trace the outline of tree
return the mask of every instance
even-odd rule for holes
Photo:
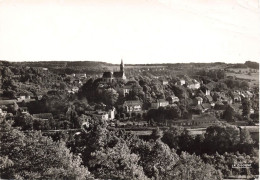
[[[73,105],[71,105],[68,109],[66,113],[66,116],[68,119],[72,124],[73,128],[80,127],[81,125],[79,121],[80,119],[79,120],[78,115],[75,109],[75,106]]]
[[[202,153],[202,148],[205,137],[204,139],[204,135],[196,135],[192,145],[191,148],[196,155],[201,155]]]
[[[214,179],[218,179],[218,180],[222,179],[222,174],[214,168],[215,167],[209,164],[206,164],[202,161],[200,157],[193,154],[194,155],[191,155],[185,152],[184,152],[180,155],[180,159],[179,160],[174,167],[173,172],[174,170],[174,174],[172,178],[173,179],[209,179],[213,180]]]
[[[180,136],[179,137],[179,148],[180,148],[179,152],[176,153],[180,154],[178,153],[180,152],[184,152],[182,151],[191,152],[195,149],[192,149],[193,141],[193,139],[188,130],[184,129]]]
[[[253,142],[253,141],[249,132],[247,129],[241,129],[240,132],[240,143],[243,144],[252,144]]]
[[[178,155],[165,144],[162,141],[158,140],[157,141],[151,144],[143,144],[137,151],[141,158],[140,159],[140,163],[144,169],[145,174],[150,178],[161,179],[173,179],[170,177],[172,177],[174,173],[172,170],[178,159]]]
[[[218,125],[214,125],[216,126],[211,126],[206,129],[204,144],[203,149],[204,147],[204,152],[208,154],[212,154],[216,152],[222,154],[225,152],[229,152],[233,150],[239,142],[239,129],[236,127],[229,125],[222,126]]]
[[[183,99],[188,97],[188,96],[184,87],[183,86],[173,85],[172,84],[171,88],[174,93],[179,99]]]
[[[81,161],[80,157],[72,154],[66,146],[64,142],[54,142],[51,138],[43,136],[41,133],[36,131],[25,135],[24,133],[12,127],[10,122],[3,120],[0,122],[1,132],[0,136],[1,142],[1,157],[8,157],[9,165],[1,166],[1,170],[0,177],[6,179],[37,179],[41,178],[46,179],[88,179],[92,178],[92,177],[86,168],[81,165]]]
[[[18,126],[21,127],[22,130],[33,130],[33,119],[31,115],[25,114],[26,115],[16,117],[15,120],[14,126]]]
[[[135,113],[137,112],[132,112],[131,115],[131,117],[135,118],[137,114]]]
[[[203,154],[202,157],[202,158],[204,162],[212,165],[218,170],[222,172],[223,176],[237,175],[241,175],[250,173],[255,174],[259,174],[259,170],[258,161],[259,160],[258,155],[254,156],[255,155],[251,155],[249,156],[245,154],[235,153],[229,153],[227,152],[222,155],[221,155],[218,153],[216,153],[212,155]],[[237,168],[233,168],[233,165],[240,163],[246,163],[251,164],[250,172],[246,172],[241,169]]]
[[[246,61],[245,64],[247,67],[254,69],[259,69],[259,63],[250,61]]]
[[[246,81],[242,81],[240,85],[241,88],[245,90],[248,90],[249,86],[249,83]]]
[[[110,88],[111,89],[105,89],[103,95],[103,100],[105,104],[111,107],[112,106],[117,102],[119,95],[114,89]]]
[[[153,139],[155,141],[161,139],[162,135],[162,132],[159,128],[158,126],[157,128],[152,130],[152,134],[150,135],[150,139]]]
[[[12,107],[12,111],[15,115],[16,114],[19,108],[19,107],[15,101]]]
[[[144,173],[142,167],[138,165],[138,161],[139,159],[138,155],[131,153],[131,152],[127,145],[123,140],[119,140],[115,146],[113,147],[108,147],[104,149],[101,149],[92,153],[93,158],[90,162],[90,166],[95,170],[93,171],[96,176],[96,177],[104,179],[138,179],[142,180],[147,178]]]
[[[169,146],[171,148],[175,148],[173,149],[178,150],[180,148],[179,145],[179,138],[182,132],[183,131],[179,128],[175,127],[171,127],[169,130],[165,131],[162,138],[162,142],[163,142]]]
[[[235,114],[234,108],[229,105],[225,108],[227,109],[223,112],[223,118],[228,122],[232,122],[234,118],[234,114]]]
[[[243,98],[242,106],[243,110],[242,115],[248,117],[250,114],[251,107],[251,103],[250,103],[249,99],[245,98],[244,100]]]
[[[179,107],[177,106],[173,107],[171,107],[166,109],[167,118],[169,119],[173,119],[181,117],[181,111]]]
[[[121,113],[120,116],[122,119],[125,119],[126,115],[125,113]]]
[[[67,87],[66,83],[62,82],[61,82],[59,87],[60,87],[61,90],[66,90],[67,88]]]

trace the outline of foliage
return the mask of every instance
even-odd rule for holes
[[[102,98],[104,103],[110,107],[111,107],[117,102],[119,94],[113,89],[111,88],[109,89],[105,89],[103,93],[103,97]]]
[[[124,141],[118,141],[115,146],[110,148],[111,147],[102,148],[99,150],[91,154],[93,158],[89,163],[91,167],[95,169],[93,172],[96,176],[97,178],[108,179],[138,179],[143,180],[148,178],[145,176],[141,166],[138,165],[138,161],[139,159],[138,155],[132,153]]]
[[[242,115],[248,117],[250,113],[251,107],[251,101],[250,103],[249,99],[245,98],[244,100],[243,98],[242,105],[243,111]]]
[[[223,113],[223,118],[228,122],[232,122],[234,118],[234,114],[235,114],[234,108],[229,105],[228,105]]]
[[[81,159],[77,156],[73,155],[66,146],[64,142],[53,142],[50,138],[42,136],[41,132],[34,132],[26,134],[18,130],[13,128],[9,122],[2,120],[1,123],[1,157],[5,158],[4,165],[1,164],[1,178],[8,179],[34,179],[38,178],[51,179],[87,179],[91,178],[91,176],[87,169],[81,165]]]
[[[259,69],[259,63],[250,61],[246,61],[245,64],[247,67],[255,69]]]

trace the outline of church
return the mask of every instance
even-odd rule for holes
[[[126,75],[125,77],[124,66],[123,61],[121,58],[120,71],[116,72],[105,72],[104,71],[103,76],[102,78],[103,82],[109,83],[118,82],[122,82],[126,81]]]

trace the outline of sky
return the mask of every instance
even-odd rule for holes
[[[74,61],[79,60],[100,61],[114,63],[120,63],[122,57],[125,64],[152,63],[177,63],[200,62],[212,62],[243,63],[248,60],[255,61],[260,61],[260,0],[0,0],[0,60],[17,61],[42,61],[61,60]]]

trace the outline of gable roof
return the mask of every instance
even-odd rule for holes
[[[210,109],[211,108],[211,104],[207,103],[202,103],[202,107],[205,109]]]
[[[103,74],[103,78],[112,78],[113,77],[113,73],[111,72],[104,72]]]
[[[209,102],[213,101],[213,99],[210,95],[206,95],[206,99],[207,98]]]

